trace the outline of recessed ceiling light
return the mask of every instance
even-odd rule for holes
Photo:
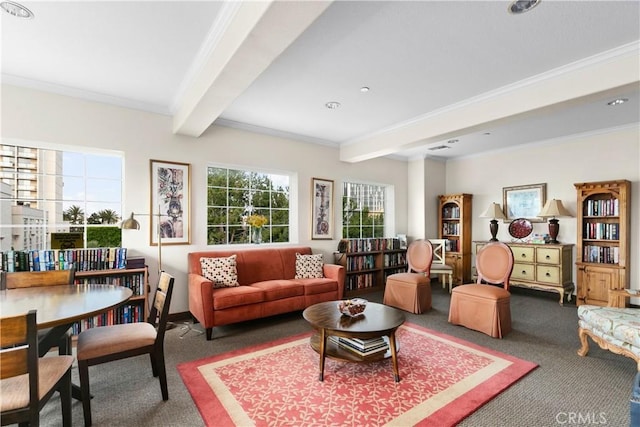
[[[365,86],[364,86],[360,88],[360,91],[364,93],[368,92],[370,89],[369,87]]]
[[[0,7],[7,13],[18,18],[29,19],[33,19],[34,15],[30,10],[23,6],[17,3],[9,1],[4,1],[0,3]]]
[[[521,14],[529,11],[535,7],[539,4],[541,0],[515,0],[508,6],[508,11],[513,14]]]
[[[626,98],[619,98],[617,99],[616,99],[607,103],[610,106],[614,106],[622,104],[628,101],[628,99]]]
[[[338,102],[332,101],[334,102],[328,102],[325,104],[326,108],[331,109],[336,109],[340,107],[342,105]]]
[[[432,151],[444,149],[448,149],[451,147],[444,145],[439,145],[441,146],[437,146],[429,148],[427,149],[430,151]]]

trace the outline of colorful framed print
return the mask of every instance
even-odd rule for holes
[[[190,244],[190,164],[155,160],[150,160],[151,186],[151,203],[150,210],[151,214],[150,241],[153,246],[157,245],[160,238],[162,245],[171,245]]]
[[[312,186],[311,190],[312,202],[312,240],[327,239],[333,239],[334,231],[333,205],[334,185],[335,181],[317,178],[312,178]]]

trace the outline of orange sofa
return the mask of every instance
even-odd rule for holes
[[[342,299],[343,295],[345,276],[344,268],[340,265],[328,264],[323,265],[324,278],[296,279],[296,253],[307,255],[312,253],[310,247],[287,247],[285,248],[259,248],[193,252],[188,254],[189,307],[192,316],[205,327],[207,341],[212,339],[213,327],[300,310],[316,303]],[[200,258],[225,258],[237,254],[236,263],[238,286],[232,287],[214,288],[212,281],[203,277]]]

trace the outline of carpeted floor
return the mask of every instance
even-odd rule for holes
[[[572,303],[559,306],[557,295],[514,288],[511,302],[513,331],[501,341],[447,322],[449,294],[438,285],[433,284],[433,310],[422,315],[407,314],[407,321],[536,363],[539,367],[461,422],[460,426],[554,426],[569,425],[569,420],[583,419],[583,424],[629,426],[629,401],[636,364],[630,359],[600,349],[592,342],[589,356],[583,358],[576,354],[578,347],[576,306]],[[170,400],[162,402],[158,381],[152,377],[148,358],[143,356],[89,368],[93,395],[92,408],[94,426],[204,426],[203,421],[176,369],[178,364],[310,331],[299,312],[214,329],[214,340],[206,341],[204,336],[189,332],[182,340],[180,327],[168,331],[165,346],[167,360]],[[41,426],[58,426],[62,423],[59,402],[55,397],[42,411]],[[82,408],[80,402],[73,401],[73,425],[82,425]],[[372,301],[381,302],[382,294],[376,293],[365,296]],[[77,370],[73,369],[73,379],[77,383]]]

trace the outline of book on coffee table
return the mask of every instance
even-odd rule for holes
[[[357,354],[363,357],[369,356],[383,352],[386,352],[389,348],[388,342],[381,337],[369,340],[362,340],[350,338],[330,336],[329,339],[341,347]]]

